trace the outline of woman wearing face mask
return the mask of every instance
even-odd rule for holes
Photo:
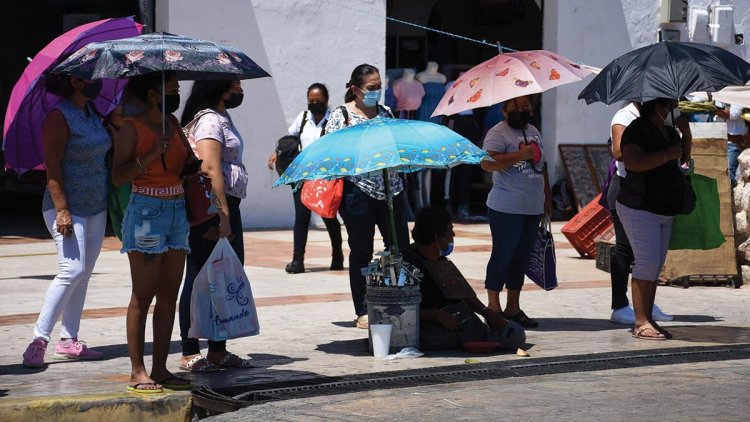
[[[44,77],[47,90],[61,97],[61,101],[51,110],[42,123],[42,137],[47,177],[47,185],[42,206],[44,221],[57,246],[59,271],[46,293],[44,303],[34,327],[34,337],[23,355],[23,367],[43,367],[46,348],[55,324],[62,314],[62,327],[59,340],[56,345],[54,360],[90,360],[102,358],[102,353],[87,348],[83,341],[78,340],[78,332],[89,280],[102,245],[106,221],[107,183],[105,156],[111,145],[111,140],[91,102],[99,95],[102,81],[88,81],[69,76],[48,74]]]
[[[244,263],[244,249],[240,203],[246,195],[247,172],[242,162],[244,143],[228,112],[242,103],[244,94],[240,82],[236,80],[202,80],[194,83],[182,115],[181,124],[187,127],[192,120],[190,141],[195,143],[192,147],[198,158],[202,160],[201,171],[211,179],[218,215],[190,229],[189,243],[191,252],[187,257],[186,273],[179,304],[182,357],[179,365],[182,370],[201,372],[217,370],[221,367],[232,367],[249,368],[253,366],[249,359],[244,359],[226,350],[226,341],[208,341],[208,355],[204,357],[201,353],[198,339],[187,337],[190,326],[190,306],[194,280],[208,258],[220,237],[228,237],[231,245],[241,262]]]
[[[330,115],[328,107],[329,94],[326,86],[320,83],[313,83],[307,90],[308,109],[300,113],[288,129],[289,135],[299,137],[302,149],[305,149],[325,133],[325,127]],[[304,257],[311,217],[311,211],[301,203],[301,188],[293,191],[293,197],[295,208],[294,241],[293,259],[286,267],[286,273],[305,273],[304,262]],[[343,270],[343,255],[342,246],[341,227],[337,218],[322,218],[327,230],[331,241],[332,249],[332,258],[330,270]],[[268,169],[273,170],[277,158],[275,153],[269,158]]]
[[[366,287],[365,278],[361,272],[361,268],[366,267],[373,256],[374,230],[377,225],[384,238],[386,245],[390,244],[390,232],[387,228],[387,209],[385,199],[385,182],[381,172],[374,172],[370,174],[345,178],[343,197],[339,211],[344,221],[348,236],[348,243],[350,248],[349,263],[350,286],[356,315],[355,325],[359,328],[365,329],[369,328],[365,299]],[[348,89],[345,95],[345,104],[332,110],[325,131],[329,133],[376,118],[393,118],[392,114],[388,108],[378,104],[381,96],[382,83],[378,69],[368,64],[361,64],[353,70],[350,80],[346,85]],[[390,188],[394,196],[393,204],[399,245],[407,245],[409,241],[407,222],[402,199],[399,195],[404,189],[404,182],[397,172],[390,172]]]
[[[192,153],[187,150],[179,122],[172,114],[179,106],[179,85],[175,74],[155,72],[130,78],[127,89],[145,105],[141,112],[125,119],[123,124],[116,136],[112,176],[115,185],[132,182],[132,191],[123,221],[121,251],[128,254],[131,269],[132,293],[127,314],[127,342],[132,367],[128,391],[144,394],[161,393],[163,388],[183,389],[192,387],[187,380],[175,376],[165,367],[175,315],[175,310],[188,244],[189,224],[187,220],[181,174],[182,170]],[[146,320],[151,302],[156,298],[153,314],[153,352],[152,371],[147,372],[144,362],[144,344]]]
[[[544,149],[539,130],[528,123],[533,113],[533,107],[529,97],[522,96],[505,102],[503,106],[504,120],[488,131],[482,146],[495,161],[485,160],[480,163],[483,169],[492,173],[493,186],[487,198],[488,216],[492,237],[492,252],[487,267],[485,286],[487,290],[489,307],[495,312],[503,313],[510,319],[527,328],[536,328],[539,322],[527,316],[520,306],[520,294],[524,281],[524,275],[542,215],[551,213],[551,194],[545,161]],[[499,292],[507,286],[507,303],[504,311],[500,304]]]
[[[423,275],[420,285],[422,296],[420,307],[420,350],[447,350],[459,348],[463,342],[492,340],[498,342],[502,348],[515,350],[523,345],[526,339],[524,329],[515,322],[508,321],[481,302],[472,288],[449,259],[445,258],[452,252],[455,234],[449,213],[444,208],[432,206],[422,209],[416,217],[412,234],[414,241],[404,252],[404,261],[420,269]],[[486,319],[487,325],[478,318],[477,314]]]
[[[684,177],[679,165],[689,162],[692,139],[690,129],[686,119],[677,120],[677,125],[682,135],[678,134],[672,124],[677,104],[676,100],[660,98],[641,104],[640,117],[634,120],[624,131],[621,142],[622,157],[627,171],[626,177],[622,179],[616,205],[616,210],[631,245],[635,259],[632,274],[632,299],[635,315],[634,338],[652,340],[665,340],[673,336],[654,321],[652,314],[658,278],[666,257],[674,216],[681,211],[684,191]]]

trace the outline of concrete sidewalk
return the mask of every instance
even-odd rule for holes
[[[21,355],[31,338],[33,326],[47,288],[56,271],[56,252],[51,240],[0,237],[0,279],[5,299],[0,310],[0,329],[7,343],[0,356],[0,420],[57,420],[71,418],[121,420],[155,417],[166,420],[184,420],[189,410],[189,392],[178,392],[146,398],[125,391],[130,368],[125,339],[125,313],[130,294],[130,278],[127,258],[119,253],[119,241],[108,237],[91,281],[79,337],[106,355],[102,361],[54,363],[48,354],[49,365],[37,371],[21,367]],[[229,341],[228,348],[239,355],[253,358],[258,368],[247,370],[227,370],[206,374],[179,372],[179,330],[175,323],[169,369],[192,379],[195,384],[215,387],[297,380],[318,377],[461,365],[469,358],[484,362],[525,359],[512,354],[429,353],[420,359],[381,361],[367,355],[367,332],[353,327],[354,316],[346,271],[327,271],[331,251],[325,231],[311,230],[306,259],[307,274],[289,275],[282,270],[291,257],[291,231],[245,232],[246,266],[258,307],[261,335]],[[527,332],[531,359],[605,352],[642,351],[691,346],[701,347],[750,343],[749,290],[718,287],[660,287],[656,302],[666,311],[675,315],[675,321],[666,324],[676,339],[664,343],[632,340],[628,327],[608,322],[610,301],[609,275],[595,269],[593,260],[581,260],[559,232],[561,222],[553,226],[557,243],[559,288],[547,293],[528,282],[522,296],[522,305],[527,314],[540,320],[540,329]],[[484,300],[483,278],[492,243],[487,224],[456,225],[456,248],[451,257]],[[150,335],[147,331],[147,354],[150,354]]]

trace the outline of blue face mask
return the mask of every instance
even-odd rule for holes
[[[449,242],[448,244],[447,242],[447,247],[444,249],[440,249],[440,256],[442,257],[446,257],[452,253],[454,247],[454,243],[453,242]]]
[[[381,96],[381,90],[377,90],[367,91],[362,90],[363,94],[363,104],[367,107],[373,107],[377,105],[380,100]]]

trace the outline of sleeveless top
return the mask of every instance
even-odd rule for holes
[[[62,112],[68,127],[68,137],[61,161],[63,190],[68,204],[68,208],[71,214],[81,217],[90,217],[107,209],[107,169],[105,163],[105,156],[112,144],[111,138],[105,129],[99,116],[92,108],[90,104],[86,105],[86,110],[82,110],[63,98],[54,108]],[[42,211],[47,211],[55,208],[48,190],[45,190]]]
[[[146,168],[146,172],[137,174],[132,181],[133,185],[139,187],[162,188],[183,185],[183,180],[180,176],[187,158],[187,151],[178,130],[182,130],[175,118],[169,115],[172,126],[170,146],[165,156],[167,170],[165,171],[160,157],[152,161]],[[136,157],[141,157],[151,150],[161,135],[141,121],[132,117],[124,119],[134,125],[138,137],[135,150]]]

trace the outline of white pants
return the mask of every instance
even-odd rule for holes
[[[43,212],[45,222],[50,233],[55,241],[58,253],[59,272],[46,292],[45,300],[34,329],[34,338],[40,338],[49,342],[52,331],[57,320],[62,313],[62,324],[60,338],[73,338],[77,337],[89,280],[102,246],[106,222],[106,210],[92,217],[85,217],[72,216],[73,226],[73,234],[65,238],[57,231],[56,218],[56,211],[54,209]]]
[[[632,274],[633,278],[648,281],[657,281],[664,265],[668,249],[674,217],[655,214],[647,211],[633,209],[617,202],[616,207],[617,214],[628,237],[635,259]]]

